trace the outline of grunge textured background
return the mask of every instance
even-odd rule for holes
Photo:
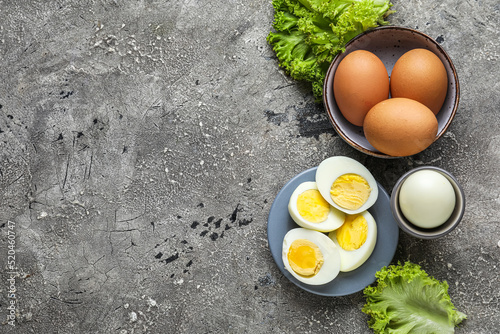
[[[420,165],[434,165],[450,171],[461,183],[468,199],[462,225],[442,240],[420,241],[402,233],[394,262],[410,260],[421,265],[431,275],[449,283],[452,300],[458,309],[469,316],[456,333],[495,333],[500,325],[500,222],[500,158],[499,109],[500,8],[496,0],[468,1],[394,0],[391,24],[415,28],[438,40],[454,62],[460,79],[461,97],[458,113],[447,134],[423,153],[407,158],[383,160],[363,155],[346,144],[333,130],[322,105],[315,103],[309,85],[291,80],[280,69],[273,52],[265,40],[274,17],[270,0],[231,1],[170,0],[116,1],[112,0],[0,1],[0,165],[0,332],[7,333],[369,333],[366,315],[361,312],[364,301],[362,293],[336,298],[320,297],[300,290],[283,276],[272,259],[267,243],[267,215],[277,193],[291,177],[333,155],[349,155],[366,165],[388,192],[403,173]],[[16,239],[16,327],[8,325],[8,230],[13,222]]]

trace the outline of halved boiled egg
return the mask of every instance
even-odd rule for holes
[[[291,217],[300,227],[311,229],[322,232],[329,232],[335,230],[343,224],[346,214],[330,205],[321,195],[315,182],[309,181],[302,183],[295,189],[290,198],[288,208]]]
[[[355,214],[366,210],[376,202],[378,195],[378,186],[373,176],[367,168],[357,161],[351,158],[340,156],[336,156],[325,159],[321,162],[317,169],[315,178],[318,189],[322,196],[334,207],[348,214]]]
[[[377,236],[377,225],[374,218],[367,210],[361,213],[352,215],[347,215],[344,224],[335,231],[330,232],[327,236],[338,246],[340,253],[340,271],[347,272],[354,270],[361,266],[370,256],[375,248]]]
[[[289,230],[283,239],[282,257],[285,267],[295,278],[304,283],[311,285],[320,285],[325,284],[333,280],[338,274],[340,270],[340,256],[338,247],[335,244],[327,235],[317,231],[303,228],[297,228]]]

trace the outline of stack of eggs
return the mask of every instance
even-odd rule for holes
[[[333,84],[334,94],[337,105],[345,119],[356,126],[362,126],[367,141],[376,149],[390,156],[407,156],[415,154],[427,148],[435,140],[438,129],[438,122],[436,116],[440,110],[445,100],[448,86],[448,79],[445,67],[439,58],[431,51],[421,48],[417,48],[404,53],[395,63],[390,78],[384,64],[374,53],[364,50],[357,50],[350,53],[342,59],[335,73]]]
[[[321,285],[330,282],[341,272],[348,272],[354,270],[363,264],[370,256],[374,250],[377,238],[377,225],[373,217],[367,210],[376,202],[378,195],[378,188],[375,179],[365,166],[353,159],[346,157],[337,156],[328,158],[321,162],[317,169],[314,182],[303,182],[295,189],[290,198],[288,208],[291,217],[300,227],[292,229],[286,234],[283,241],[282,256],[285,267],[295,278],[304,283],[312,285]]]

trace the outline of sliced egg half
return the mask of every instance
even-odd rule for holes
[[[361,213],[352,215],[347,215],[344,224],[335,231],[330,232],[327,236],[336,244],[339,249],[340,255],[340,272],[348,272],[354,270],[361,266],[370,256],[375,248],[377,236],[377,225],[374,218],[367,210]]]
[[[336,208],[348,214],[355,214],[365,211],[369,208],[376,202],[378,195],[378,187],[376,181],[373,176],[367,168],[357,161],[351,158],[340,156],[335,156],[323,160],[319,165],[316,172],[315,180],[319,191],[326,201]]]
[[[338,247],[335,244],[327,235],[317,231],[303,228],[296,228],[288,231],[283,240],[282,257],[285,268],[298,280],[309,285],[320,285],[325,284],[333,280],[338,274],[340,270],[340,256]]]
[[[288,208],[291,217],[300,227],[311,229],[322,232],[329,232],[335,230],[343,224],[345,217],[345,213],[330,205],[319,192],[316,182],[310,181],[299,184],[292,194],[289,201]]]

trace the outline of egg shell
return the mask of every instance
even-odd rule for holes
[[[357,50],[344,57],[338,66],[334,76],[333,89],[336,102],[343,116],[351,123],[357,126],[362,126],[366,113],[377,103],[389,97],[389,78],[388,73],[383,63],[376,55],[371,52],[363,50]]]
[[[338,241],[336,237],[336,231],[330,232],[328,236],[336,245],[339,249],[341,263],[340,268],[340,272],[347,272],[352,271],[358,268],[369,259],[375,247],[378,233],[376,221],[373,217],[368,211],[365,211],[360,213],[365,219],[367,223],[368,227],[367,239],[363,245],[359,248],[351,251],[345,250],[340,246]]]
[[[282,259],[286,270],[299,281],[311,285],[322,285],[330,282],[340,273],[340,256],[338,247],[335,244],[327,235],[320,232],[303,228],[296,228],[288,231],[284,237],[282,249]],[[304,277],[294,272],[288,261],[288,252],[292,242],[297,239],[306,239],[311,241],[319,247],[323,256],[324,262],[318,273],[314,276],[310,277]]]
[[[289,213],[292,218],[299,226],[321,232],[329,232],[335,230],[343,224],[345,217],[345,213],[341,211],[330,205],[330,211],[326,220],[322,222],[318,223],[309,222],[301,216],[297,207],[297,201],[300,194],[308,190],[313,189],[318,190],[316,182],[309,181],[299,184],[290,197],[288,207]]]
[[[334,207],[343,212],[349,214],[355,214],[366,210],[372,206],[376,201],[378,197],[378,186],[376,180],[368,169],[359,162],[351,158],[342,156],[335,156],[323,160],[317,167],[315,178],[318,189],[327,202]],[[349,173],[353,173],[362,176],[368,183],[371,189],[371,191],[368,199],[358,210],[349,210],[341,207],[334,202],[331,197],[330,194],[331,187],[336,179],[341,176]]]
[[[402,55],[396,62],[391,73],[390,84],[391,97],[403,97],[415,100],[425,105],[436,115],[440,111],[446,97],[448,85],[448,79],[446,69],[439,57],[429,50],[418,48],[409,51]]]
[[[391,156],[409,156],[421,152],[433,143],[436,137],[438,128],[438,122],[436,117],[432,111],[420,102],[405,98],[392,98],[381,102],[374,106],[368,113],[365,119],[364,126],[364,133],[367,140],[372,146],[381,152]]]

